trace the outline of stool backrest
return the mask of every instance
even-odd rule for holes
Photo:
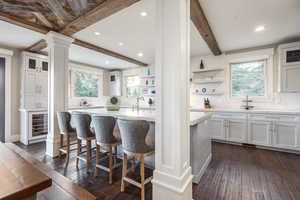
[[[113,144],[117,142],[117,141],[113,134],[116,122],[116,120],[114,117],[108,116],[92,116],[92,122],[94,126],[95,131],[96,141],[105,144]]]
[[[77,112],[72,114],[72,119],[74,123],[74,125],[76,129],[77,137],[85,139],[89,137],[95,136],[94,135],[91,131],[90,127],[91,121],[91,116],[89,114],[81,113]]]
[[[122,141],[122,143],[123,149],[129,152],[134,153],[145,153],[149,151],[149,146],[147,145],[145,140],[149,129],[149,124],[147,121],[141,120],[134,120],[118,119],[118,125],[120,130]]]
[[[68,112],[57,112],[58,125],[59,125],[60,132],[67,133],[73,131],[72,127],[70,121],[71,123],[71,114]]]

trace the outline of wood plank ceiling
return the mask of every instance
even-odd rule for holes
[[[0,20],[2,20],[45,34],[52,30],[70,36],[83,29],[137,2],[141,0],[28,0],[24,1],[20,0],[0,0]],[[201,35],[214,55],[219,55],[222,53],[198,0],[191,0],[191,19]],[[147,64],[106,49],[79,40],[75,38],[74,44],[123,60],[142,66],[147,66]],[[47,46],[45,40],[42,40],[27,48],[28,51],[38,52]]]
[[[28,0],[24,1],[20,0],[0,0],[0,20],[1,20],[41,33],[46,34],[50,31],[56,31],[68,36],[72,36],[75,33],[95,23],[100,20],[113,14],[141,0]],[[124,60],[131,63],[142,66],[148,66],[148,64],[142,62],[103,48],[93,45],[75,38],[74,44],[120,59]],[[45,40],[41,40],[26,49],[33,52],[38,52],[47,46]]]

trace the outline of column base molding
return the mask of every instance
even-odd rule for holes
[[[46,155],[47,155],[53,158],[58,156],[59,154],[59,149],[58,151],[60,143],[60,142],[59,138],[47,137],[46,144]]]
[[[172,199],[173,200],[192,200],[192,181],[193,177],[191,171],[191,167],[189,167],[183,174],[181,177],[173,176],[164,172],[163,172],[156,170],[154,172],[154,179],[152,180],[153,186],[153,199],[158,200]]]

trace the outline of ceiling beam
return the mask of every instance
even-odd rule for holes
[[[35,43],[31,46],[24,50],[28,51],[33,52],[38,52],[47,47],[47,44],[45,40],[43,39]]]
[[[117,12],[132,5],[141,0],[107,0],[101,3],[90,11],[82,15],[68,24],[62,29],[61,33],[71,36],[77,32],[101,20],[107,17],[112,15]]]
[[[215,56],[219,55],[223,54],[222,53],[217,42],[215,37],[213,33],[206,17],[200,4],[199,0],[191,0],[190,5],[191,19],[197,29],[204,40],[207,44],[210,49]]]
[[[28,21],[18,17],[16,17],[12,15],[6,13],[0,12],[0,20],[5,21],[12,24],[28,29],[34,31],[44,34],[47,34],[51,29],[45,26],[41,25],[31,22]]]
[[[0,20],[5,21],[12,24],[28,29],[34,31],[44,34],[48,34],[47,33],[52,30],[47,27],[33,23],[27,21],[17,17],[9,15],[5,13],[0,12]],[[96,46],[80,40],[75,39],[74,44],[90,49],[110,56],[116,58],[127,61],[128,62],[142,66],[148,66],[148,64],[142,62],[134,59],[106,49]],[[43,49],[47,47],[45,40],[41,40],[39,41],[28,48],[26,50],[33,52],[38,52]]]

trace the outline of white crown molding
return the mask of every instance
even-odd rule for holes
[[[11,50],[0,48],[0,55],[9,56],[13,56],[14,52]]]

